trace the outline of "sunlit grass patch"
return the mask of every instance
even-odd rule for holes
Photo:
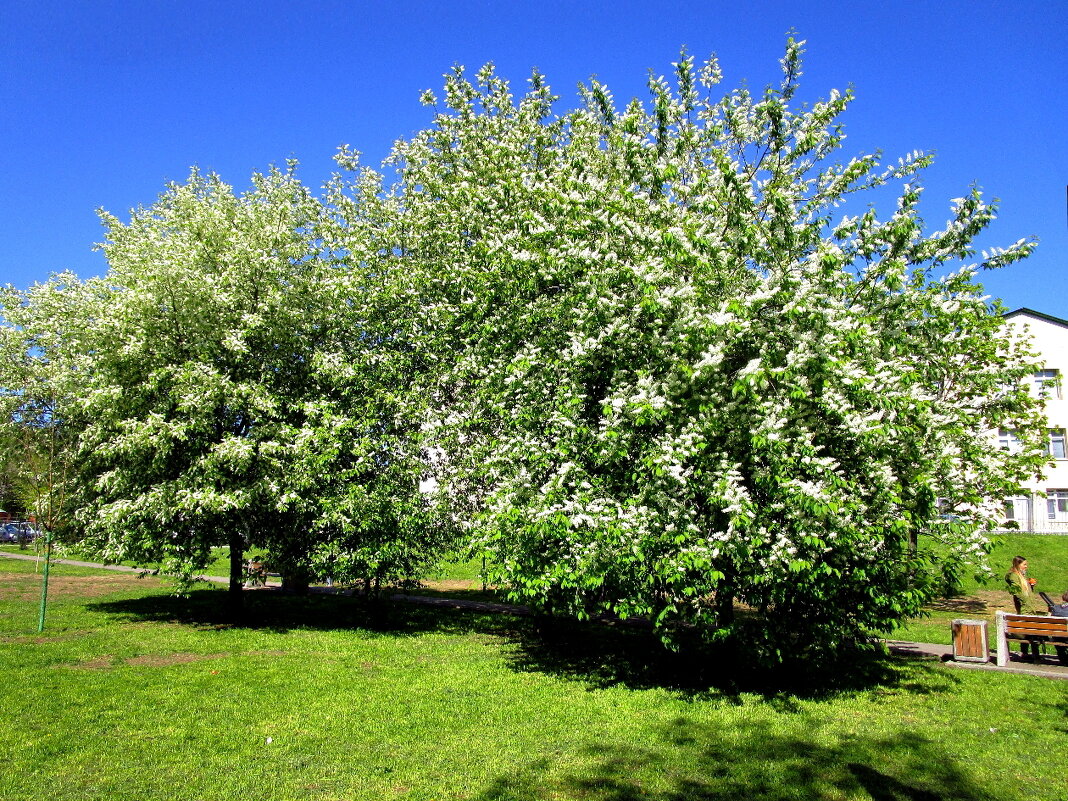
[[[36,617],[16,611],[33,603],[0,594],[0,704],[9,723],[1,729],[0,797],[38,800],[46,776],[49,796],[59,799],[225,799],[251,793],[279,799],[673,799],[882,799],[886,798],[1013,799],[1026,792],[1044,798],[1061,777],[1059,753],[1068,701],[1065,685],[1037,678],[951,670],[932,663],[872,659],[818,687],[732,678],[711,665],[660,650],[646,631],[573,623],[542,631],[533,620],[325,596],[298,599],[270,592],[251,594],[246,619],[236,624],[223,613],[220,590],[202,589],[180,599],[162,585],[115,573],[116,593],[58,597],[44,636],[29,631]],[[1,561],[0,576],[25,575],[25,565]]]

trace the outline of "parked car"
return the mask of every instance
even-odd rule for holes
[[[39,535],[39,531],[34,524],[26,521],[12,521],[3,525],[0,529],[0,542],[10,543],[27,544],[33,541]]]

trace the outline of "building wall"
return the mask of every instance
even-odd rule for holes
[[[1021,490],[1021,494],[1006,500],[1006,522],[1015,522],[1021,530],[1042,533],[1068,534],[1068,383],[1068,321],[1026,309],[1020,309],[1006,314],[1009,324],[1018,331],[1030,334],[1035,349],[1040,355],[1044,373],[1036,376],[1031,388],[1032,392],[1045,394],[1046,412],[1049,423],[1051,460],[1043,472],[1045,477],[1029,481]],[[1006,432],[996,432],[999,447],[1006,447]]]

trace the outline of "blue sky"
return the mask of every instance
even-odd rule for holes
[[[101,207],[123,216],[133,206],[151,204],[168,180],[183,180],[194,163],[243,188],[252,172],[296,156],[305,182],[319,186],[333,169],[332,155],[343,142],[363,152],[367,163],[378,164],[395,141],[427,126],[431,113],[417,102],[422,89],[440,87],[442,74],[456,63],[475,68],[490,60],[519,88],[534,66],[547,75],[565,110],[576,104],[575,84],[596,74],[621,101],[643,93],[648,69],[666,74],[682,45],[699,58],[716,51],[725,71],[724,92],[744,82],[755,89],[775,80],[787,30],[808,41],[801,96],[810,101],[852,84],[858,98],[843,119],[848,134],[843,159],[878,147],[893,159],[914,149],[936,150],[937,162],[925,175],[924,215],[933,231],[945,221],[949,201],[976,183],[1001,202],[1001,216],[979,245],[1005,245],[1032,234],[1042,241],[1034,258],[985,278],[987,289],[1010,307],[1026,306],[1068,318],[1068,101],[1068,2],[854,2],[580,2],[372,2],[317,0],[303,2],[6,0],[0,10],[0,144],[5,163],[0,172],[0,281],[22,287],[67,268],[86,276],[105,272],[104,258],[90,248],[103,236],[94,210]]]

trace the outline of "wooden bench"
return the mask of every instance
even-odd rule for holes
[[[265,564],[256,560],[247,560],[245,566],[246,582],[246,586],[256,587],[265,585],[268,577],[268,570]]]
[[[997,666],[1007,666],[1009,659],[1009,640],[1024,640],[1039,639],[1043,642],[1052,642],[1059,645],[1068,645],[1068,618],[1062,617],[1034,615],[1020,615],[997,611],[996,616],[997,654],[996,659]]]

